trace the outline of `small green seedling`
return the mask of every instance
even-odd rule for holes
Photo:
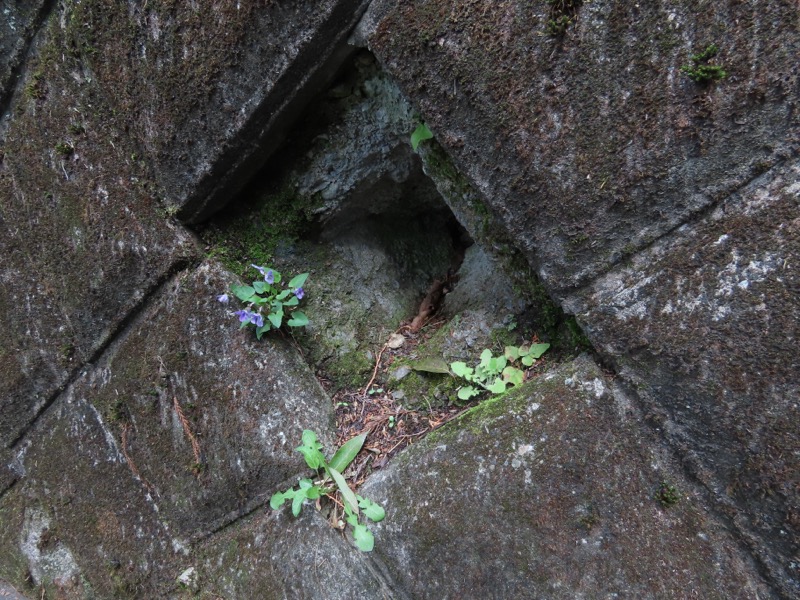
[[[541,343],[528,346],[506,346],[504,354],[499,356],[494,356],[489,348],[483,351],[480,358],[480,363],[473,368],[460,361],[453,362],[450,366],[453,375],[460,377],[476,385],[466,385],[461,387],[458,392],[458,398],[462,400],[468,400],[485,390],[489,391],[493,394],[501,394],[505,392],[508,385],[517,386],[522,384],[524,380],[524,371],[517,366],[517,360],[524,367],[529,367],[549,349],[550,343]]]
[[[416,152],[420,142],[426,140],[434,138],[433,134],[427,126],[427,125],[423,123],[417,126],[417,127],[411,135],[411,141],[412,149]]]
[[[380,505],[358,495],[351,490],[342,474],[355,458],[361,449],[366,438],[366,434],[356,436],[341,446],[328,462],[322,452],[322,445],[313,431],[305,430],[302,435],[302,445],[295,449],[303,455],[307,465],[316,471],[318,476],[315,481],[307,478],[299,480],[298,487],[274,494],[270,500],[271,509],[278,510],[286,501],[291,501],[292,513],[295,517],[299,515],[305,500],[315,500],[338,491],[341,497],[345,513],[345,520],[351,527],[355,545],[361,550],[367,552],[374,548],[374,536],[365,523],[359,522],[359,517],[362,513],[367,521],[378,522],[385,518],[385,511]]]
[[[708,64],[711,59],[718,55],[719,50],[716,44],[711,43],[703,51],[689,56],[692,63],[684,65],[680,68],[680,72],[686,75],[695,82],[703,84],[722,79],[727,76],[727,72],[719,65]]]

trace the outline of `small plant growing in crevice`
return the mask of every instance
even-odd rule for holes
[[[302,436],[302,445],[295,449],[303,455],[307,465],[318,473],[315,480],[307,478],[300,479],[297,486],[275,494],[270,498],[270,505],[273,510],[278,510],[286,501],[291,501],[292,513],[295,517],[299,516],[304,502],[309,499],[315,501],[338,492],[342,502],[344,521],[337,520],[337,525],[344,528],[345,524],[350,524],[355,545],[362,551],[369,552],[374,548],[374,536],[366,525],[366,521],[379,522],[385,518],[385,511],[380,505],[353,492],[342,474],[355,458],[361,449],[366,438],[366,434],[356,436],[341,446],[328,462],[322,453],[322,445],[313,431],[304,430]],[[364,523],[360,518],[363,514]]]
[[[474,367],[469,367],[466,363],[459,361],[451,363],[450,367],[453,374],[464,379],[473,385],[464,385],[458,391],[458,398],[462,400],[468,400],[485,390],[495,394],[501,394],[505,392],[508,385],[517,386],[523,383],[525,375],[524,370],[517,366],[529,367],[549,349],[550,343],[540,343],[527,346],[506,346],[503,355],[495,356],[488,348],[482,352],[479,363]]]
[[[235,313],[240,322],[240,329],[253,324],[258,340],[266,332],[273,328],[278,329],[284,324],[290,327],[302,327],[307,325],[309,321],[306,315],[297,309],[305,294],[303,287],[309,273],[304,273],[296,276],[284,285],[282,275],[274,269],[253,264],[252,267],[261,273],[263,280],[252,281],[252,285],[231,285],[231,292],[248,306]],[[228,293],[217,297],[218,301],[226,304],[229,300]]]
[[[550,36],[557,37],[564,34],[569,26],[573,24],[577,19],[578,10],[583,0],[547,0],[550,7],[550,12],[549,17],[546,22],[545,33]]]
[[[709,64],[710,60],[717,56],[719,50],[716,44],[711,43],[703,51],[690,56],[691,64],[684,65],[680,68],[680,72],[686,75],[695,82],[703,84],[722,79],[727,76],[727,72],[720,65]]]
[[[680,497],[678,491],[675,486],[663,480],[655,493],[655,499],[664,507],[671,507],[678,503]]]
[[[433,134],[425,123],[419,124],[411,135],[411,140],[412,149],[416,152],[420,142],[426,140],[434,138]]]

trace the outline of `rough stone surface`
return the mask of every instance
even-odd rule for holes
[[[361,37],[419,110],[440,143],[502,221],[550,289],[557,292],[576,287],[676,227],[686,219],[723,198],[798,148],[798,49],[800,45],[800,17],[793,2],[718,2],[699,8],[695,2],[648,2],[634,8],[622,0],[579,1],[576,21],[561,37],[544,34],[553,4],[543,1],[524,3],[475,0],[454,4],[446,0],[402,2],[375,0],[361,30]],[[713,41],[720,47],[718,60],[730,75],[713,85],[698,85],[678,70]]]
[[[209,262],[194,270],[175,277],[92,369],[82,375],[17,449],[13,466],[23,481],[3,498],[5,534],[0,551],[8,559],[0,564],[0,576],[22,582],[21,569],[29,568],[35,582],[91,586],[105,598],[117,595],[111,585],[137,593],[165,588],[177,575],[170,574],[189,553],[190,542],[207,536],[257,507],[291,476],[303,470],[302,458],[293,451],[304,428],[316,430],[330,446],[331,403],[293,347],[279,339],[265,338],[258,344],[249,330],[236,333],[236,318],[208,292],[228,287],[233,278]],[[40,541],[44,531],[51,531],[52,547]],[[110,563],[120,563],[118,577],[108,571]],[[151,562],[164,565],[148,574]]]
[[[58,14],[51,19],[37,44],[36,54],[19,85],[28,92],[15,95],[11,118],[0,139],[0,220],[2,224],[0,282],[0,318],[5,332],[0,343],[0,449],[11,445],[80,365],[92,358],[156,284],[195,253],[190,236],[160,215],[149,184],[148,168],[136,160],[120,119],[104,104],[98,88],[79,60],[61,50],[65,42]]]
[[[723,506],[737,516],[738,524],[755,537],[751,541],[765,561],[795,593],[800,593],[800,565],[797,561],[800,539],[800,440],[795,427],[800,417],[800,355],[796,348],[800,333],[800,163],[796,160],[772,169],[716,208],[703,221],[682,228],[603,277],[568,303],[604,355],[615,361],[620,374],[631,381],[659,418],[668,437],[689,459],[698,476],[714,490]]]
[[[655,436],[642,435],[646,429],[628,395],[584,356],[548,373],[505,397],[488,401],[409,448],[385,470],[375,474],[359,493],[387,506],[387,519],[374,526],[376,539],[375,554],[387,564],[389,573],[409,596],[417,598],[572,598],[588,597],[681,598],[690,590],[702,598],[772,598],[750,557],[710,514],[702,492],[681,474],[681,470]],[[663,482],[673,485],[680,499],[673,506],[662,506],[654,496]]]
[[[67,15],[71,40],[118,112],[127,115],[130,131],[154,165],[169,205],[179,209],[182,220],[197,220],[205,217],[229,200],[282,141],[300,110],[325,81],[330,81],[347,52],[346,37],[366,6],[365,0],[325,0],[321,2],[220,2],[204,0],[189,6],[171,2],[76,3]]]
[[[8,98],[11,94],[17,73],[23,61],[28,44],[34,33],[39,15],[43,12],[45,0],[22,1],[16,0],[3,0],[0,4],[0,115],[5,109]]]

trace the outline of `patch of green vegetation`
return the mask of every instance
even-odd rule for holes
[[[690,56],[691,64],[685,64],[680,68],[680,72],[686,75],[696,83],[705,84],[725,78],[728,74],[721,65],[709,64],[710,60],[717,56],[719,50],[716,44],[712,43],[707,46],[703,51]]]
[[[67,142],[59,142],[54,146],[55,151],[60,155],[66,157],[71,156],[74,152],[74,146]]]
[[[312,224],[313,210],[321,204],[319,196],[305,197],[296,192],[289,181],[285,181],[281,189],[265,193],[259,197],[244,202],[242,206],[216,220],[214,225],[201,233],[209,247],[208,256],[215,258],[236,274],[243,276],[251,263],[263,265],[273,263],[276,248],[283,242],[296,241]]]
[[[678,503],[680,497],[678,491],[675,486],[665,481],[662,481],[654,496],[657,501],[664,507],[671,507]]]
[[[23,90],[26,97],[32,100],[43,100],[46,96],[46,86],[44,82],[43,73],[39,71],[33,73],[29,81]]]
[[[562,36],[570,26],[576,21],[578,10],[582,3],[582,0],[547,0],[550,7],[550,13],[545,25],[545,33],[550,36],[555,37]]]

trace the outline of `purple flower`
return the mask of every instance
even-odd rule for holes
[[[244,323],[249,322],[250,318],[250,314],[247,310],[241,309],[243,310],[236,311],[235,314],[239,319],[239,321]]]
[[[298,300],[302,299],[304,296],[304,291],[302,287],[298,287],[295,291],[294,293]]]
[[[217,295],[217,300],[223,304],[227,304],[229,301],[229,296],[225,293],[218,296]]]
[[[262,315],[261,315],[257,313],[251,313],[250,316],[251,322],[255,324],[258,327],[262,327],[264,323]]]
[[[262,275],[262,276],[265,275],[265,268],[254,264],[251,264],[251,268],[252,267],[259,271]]]
[[[268,284],[272,284],[274,281],[274,274],[272,270],[267,270],[267,271],[265,275],[265,280]]]

